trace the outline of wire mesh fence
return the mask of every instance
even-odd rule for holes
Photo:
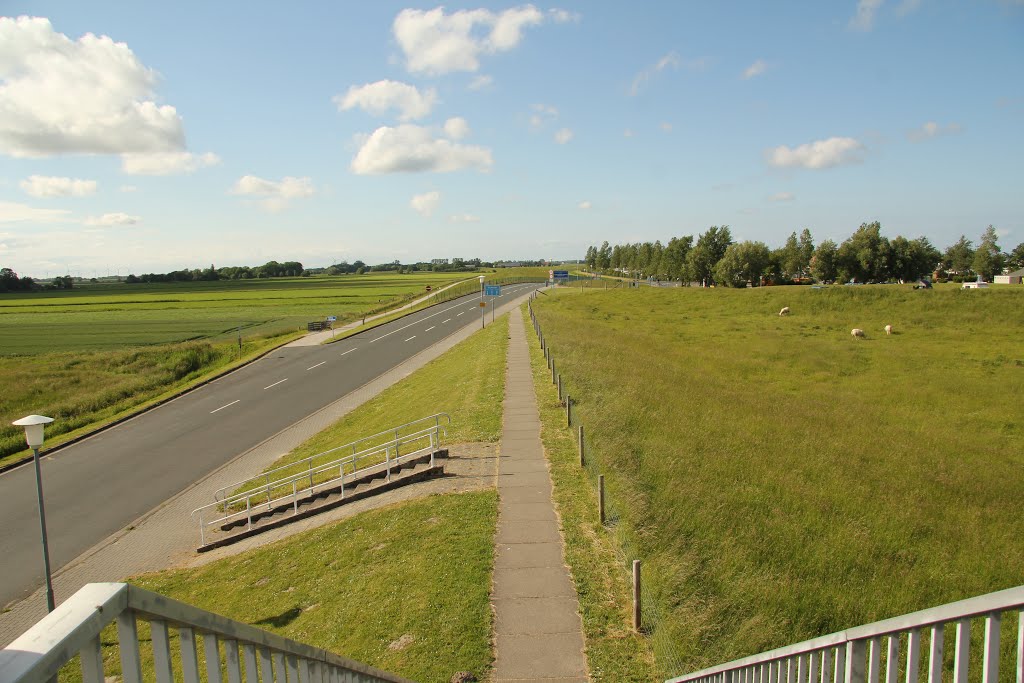
[[[545,336],[539,319],[533,309],[532,299],[528,306],[532,323],[551,375],[551,390],[556,392],[566,410],[563,428],[571,431],[582,454],[581,464],[591,485],[597,490],[604,479],[604,463],[607,456],[596,447],[584,423],[578,406],[580,401],[572,396],[572,379],[561,373],[549,340]],[[653,591],[645,588],[649,583],[648,576],[641,571],[641,632],[649,638],[654,652],[657,672],[664,679],[687,672],[687,664],[666,628],[661,628],[666,614]],[[644,560],[642,550],[631,532],[626,509],[621,500],[616,497],[614,489],[605,489],[603,493],[604,527],[612,537],[618,565],[627,576],[632,574],[634,560]]]

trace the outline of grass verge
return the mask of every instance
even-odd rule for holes
[[[1024,408],[1013,397],[1024,394],[1024,292],[1006,290],[917,292],[894,286],[849,288],[766,288],[758,290],[628,289],[603,292],[558,292],[533,302],[577,413],[587,428],[588,450],[599,462],[623,531],[644,563],[645,590],[664,616],[653,634],[659,673],[674,675],[845,628],[1024,583],[1024,526],[1018,494],[1024,489]],[[867,330],[867,339],[850,338],[853,326]],[[891,338],[881,331],[887,322],[896,328]],[[776,315],[783,305],[792,308],[789,318]]]
[[[484,680],[492,664],[490,591],[497,508],[497,492],[488,491],[434,496],[361,514],[356,517],[195,569],[166,571],[132,578],[134,584],[196,606],[328,650],[423,683],[446,683],[456,671],[471,671]],[[120,659],[112,626],[102,636],[105,676],[120,676]],[[147,624],[141,628],[144,681],[152,680],[152,652]],[[74,661],[63,668],[60,680],[66,683],[81,681],[81,670]],[[172,638],[172,651],[179,649],[176,633]]]
[[[537,401],[542,424],[541,437],[549,463],[554,487],[554,497],[562,522],[566,558],[578,593],[586,643],[586,653],[592,681],[638,683],[654,680],[653,654],[646,639],[631,629],[632,602],[630,580],[612,537],[600,523],[597,513],[597,496],[585,470],[579,467],[576,442],[570,429],[565,426],[565,415],[528,315],[525,305],[521,311],[526,327]]]

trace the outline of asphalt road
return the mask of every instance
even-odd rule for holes
[[[41,464],[51,561],[54,572],[86,550],[241,453],[359,387],[466,325],[480,325],[479,294],[434,306],[337,343],[324,346],[282,348],[256,362],[155,409],[86,440],[44,457]],[[29,464],[0,475],[0,604],[5,605],[29,595],[44,582],[33,467]],[[499,305],[540,285],[528,284],[502,287]]]

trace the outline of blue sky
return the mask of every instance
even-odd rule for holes
[[[975,241],[988,223],[997,226],[1005,250],[1024,240],[1024,133],[1024,3],[996,0],[848,0],[832,2],[764,2],[566,3],[549,5],[356,3],[171,3],[6,2],[0,22],[0,264],[29,275],[107,274],[296,259],[311,267],[360,258],[369,262],[438,258],[580,258],[591,243],[662,239],[729,224],[735,237],[780,245],[791,231],[809,227],[816,239],[844,239],[863,221],[880,220],[886,235],[927,236],[942,249],[963,233]]]

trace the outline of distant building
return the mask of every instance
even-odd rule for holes
[[[522,267],[522,263],[517,261],[510,262],[499,262],[494,264],[494,268],[505,268]]]
[[[434,265],[448,265],[449,263],[449,259],[445,258],[440,258],[436,259],[432,259],[431,264]]]
[[[1004,275],[996,275],[994,278],[994,284],[1020,284],[1024,283],[1024,269],[1020,269]]]

